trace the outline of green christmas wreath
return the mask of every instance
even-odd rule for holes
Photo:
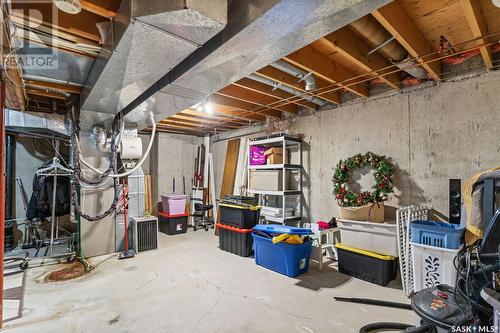
[[[387,195],[393,192],[393,185],[394,167],[385,156],[379,156],[371,152],[364,154],[359,154],[344,160],[340,160],[336,166],[332,180],[334,185],[333,193],[340,206],[345,207],[357,207],[380,202],[387,200]],[[354,193],[347,188],[350,181],[351,173],[352,169],[362,168],[368,166],[375,170],[374,175],[376,183],[373,187],[373,192],[367,191],[359,193]]]

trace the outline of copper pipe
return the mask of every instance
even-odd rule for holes
[[[385,72],[383,74],[376,74],[374,70],[339,82],[330,84],[326,86],[307,93],[310,96],[322,98],[321,95],[337,91],[343,89],[348,86],[368,82],[374,79],[382,77],[402,71],[403,70],[393,65],[389,65],[386,67],[375,71],[380,72]],[[480,45],[476,45],[467,49],[442,56],[431,58],[431,56],[439,55],[439,52],[434,52],[414,58],[417,63],[408,67],[416,67],[424,64],[442,60],[451,57],[485,46],[489,46],[499,44],[496,40],[495,42],[485,43]],[[500,32],[497,32],[486,35],[488,36],[481,36],[455,45],[458,46],[462,46],[472,42],[476,42],[485,38],[495,36],[499,36]],[[268,104],[271,105],[281,105],[281,103],[290,103],[290,99],[296,101],[297,96],[292,96]],[[250,110],[241,110],[244,112],[256,113],[269,105],[263,105]],[[215,126],[200,127],[199,130],[208,129],[214,129],[217,125],[226,123],[222,120],[212,125]],[[386,72],[384,71],[392,68],[396,69]],[[368,76],[366,79],[358,80],[357,79]],[[424,61],[423,59],[425,58],[430,58]]]

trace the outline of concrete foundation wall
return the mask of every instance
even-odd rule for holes
[[[157,198],[157,202],[161,201],[161,194],[173,194],[173,179],[175,178],[176,187],[175,194],[183,194],[183,178],[184,176],[187,196],[191,194],[192,182],[195,164],[194,163],[197,151],[197,146],[203,143],[203,139],[196,137],[164,133],[158,133],[155,140],[151,153],[143,168],[145,174],[150,174],[152,177],[152,184],[153,198]],[[150,136],[143,135],[143,145],[147,145]],[[154,207],[156,202],[153,202]]]
[[[448,178],[460,178],[464,180],[481,170],[497,165],[500,161],[500,114],[498,107],[500,100],[500,72],[491,72],[478,77],[460,81],[442,83],[433,87],[411,91],[388,97],[369,100],[299,118],[290,126],[290,132],[302,136],[305,142],[304,162],[306,177],[304,194],[307,208],[304,212],[314,221],[338,216],[337,205],[332,195],[333,187],[331,179],[334,167],[338,160],[369,151],[390,157],[397,168],[395,183],[395,192],[386,204],[391,207],[385,211],[391,217],[397,207],[413,204],[424,204],[433,209],[437,217],[448,218]],[[213,144],[217,189],[219,189],[224,165],[227,141],[221,141]],[[368,188],[373,182],[368,172],[356,175],[355,179],[361,179],[361,188]]]

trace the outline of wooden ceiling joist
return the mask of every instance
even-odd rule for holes
[[[371,13],[377,20],[409,53],[413,57],[418,61],[434,80],[440,80],[441,70],[441,65],[439,61],[427,62],[437,57],[428,41],[415,24],[409,15],[405,11],[397,1],[395,1]]]
[[[205,126],[215,125],[223,121],[226,127],[234,128],[238,128],[242,126],[241,122],[240,124],[236,123],[233,122],[229,119],[209,120],[199,117],[201,118],[191,116],[187,116],[181,113],[179,113],[167,118],[169,119],[187,122],[189,123],[198,124]]]
[[[336,84],[350,79],[357,76],[355,73],[333,61],[328,57],[320,53],[311,46],[307,46],[299,50],[284,57],[283,59],[292,64],[306,71],[310,72],[326,81]],[[368,87],[364,84],[354,84],[352,85],[346,86],[346,89],[362,97],[368,97]]]
[[[239,87],[235,85],[229,85],[222,89],[217,92],[219,95],[237,99],[241,101],[253,104],[258,107],[262,107],[267,108],[266,106],[271,104],[276,103],[276,99]],[[297,109],[292,105],[274,106],[268,106],[268,108],[275,110],[294,114],[297,113]]]
[[[97,4],[95,0],[94,1],[84,0],[80,0],[82,9],[105,18],[112,18],[116,16],[117,14],[116,10],[104,7],[104,5],[102,4]],[[109,3],[108,6],[109,8]]]
[[[305,100],[300,97],[290,94],[282,90],[278,89],[273,90],[273,88],[269,85],[246,78],[244,78],[232,84],[258,93],[259,93],[273,98],[277,100],[286,99],[291,103],[301,106],[309,108],[317,108],[316,104],[309,102]]]
[[[202,133],[199,131],[188,128],[175,125],[171,125],[157,124],[156,126],[158,131],[174,131],[179,133],[195,135],[199,135]]]
[[[394,89],[399,90],[401,85],[398,75],[393,73],[382,75],[391,71],[391,63],[383,57],[380,53],[375,52],[370,55],[367,55],[371,49],[368,43],[351,31],[348,27],[344,27],[324,37],[320,42],[323,42],[331,47],[332,51],[337,52],[357,66],[368,72],[372,72],[376,75],[381,75],[380,78],[388,85]]]
[[[76,94],[80,94],[82,89],[83,88],[75,85],[71,85],[56,83],[41,81],[37,80],[27,79],[26,81],[25,79],[25,84],[32,86],[41,87],[39,88],[46,89],[55,90],[68,93]]]
[[[216,114],[220,114],[225,115],[231,117],[237,117],[243,120],[252,121],[264,121],[266,120],[266,116],[261,114],[247,112],[244,110],[239,109],[224,105],[218,104],[213,101],[212,102],[214,106],[214,113]],[[215,96],[211,95],[213,96],[211,97],[217,97]]]
[[[259,107],[254,104],[246,102],[225,96],[219,95],[212,95],[209,100],[210,102],[226,106],[245,111],[250,111]],[[262,108],[255,112],[255,113],[277,118],[281,118],[281,112],[279,111],[263,108]]]
[[[227,128],[231,129],[238,128],[241,126],[230,125],[223,123],[217,124],[219,123],[205,123],[197,121],[183,119],[175,116],[172,116],[162,121],[159,123],[168,124],[172,124],[187,125],[195,127],[205,127],[218,126],[222,128]]]
[[[281,71],[271,66],[267,66],[257,71],[256,74],[260,76],[295,89],[304,93],[304,85],[302,82],[298,82],[297,78],[291,75]],[[340,104],[340,95],[338,91],[334,92],[317,94],[317,96],[326,100],[329,102],[336,104]],[[328,84],[324,84],[318,79],[316,83],[317,88],[323,88]]]
[[[237,125],[247,124],[247,120],[239,119],[218,113],[217,114],[217,110],[221,107],[218,107],[213,114],[200,113],[199,111],[188,109],[186,109],[175,115],[180,115],[191,118],[196,118],[197,120],[214,122],[221,121],[230,121],[230,123]]]
[[[25,90],[28,95],[42,96],[51,98],[56,99],[65,100],[67,97],[63,94],[59,94],[54,92],[48,91],[44,91],[36,89],[29,88],[25,89]]]
[[[477,43],[482,46],[479,47],[480,52],[486,67],[486,68],[491,69],[493,66],[493,57],[492,52],[490,46],[484,46],[488,41],[480,37],[488,35],[488,29],[481,6],[480,0],[460,0],[460,3],[463,9],[466,18],[472,32],[474,38],[478,38]]]
[[[174,123],[168,123],[164,122],[167,120],[164,120],[157,124],[157,126],[166,127],[168,127],[180,129],[184,129],[188,130],[197,131],[197,126],[189,125]]]
[[[17,62],[14,57],[7,55],[11,54],[11,46],[8,42],[10,39],[9,32],[6,24],[7,20],[4,16],[4,12],[3,9],[0,13],[0,51],[2,56],[3,64],[1,65],[9,64],[9,66],[2,66],[2,76],[5,87],[5,107],[17,110],[25,110],[26,104],[26,98],[22,83],[22,77],[21,69],[17,66],[10,66],[10,64],[16,64]]]

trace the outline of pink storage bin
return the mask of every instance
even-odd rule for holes
[[[163,212],[172,215],[185,214],[186,210],[187,195],[162,195],[162,200]]]
[[[250,149],[250,155],[249,157],[250,161],[250,165],[265,165],[266,163],[266,159],[267,159],[265,155],[266,148],[265,147],[255,146],[251,146]]]

